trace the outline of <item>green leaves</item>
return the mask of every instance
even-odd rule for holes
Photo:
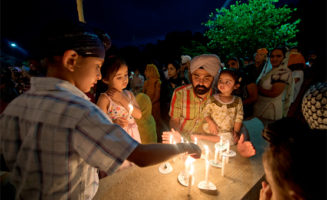
[[[220,9],[216,9],[216,13],[209,13],[209,20],[202,24],[208,29],[204,34],[209,40],[208,47],[216,49],[218,55],[223,57],[234,56],[242,57],[247,56],[252,56],[257,48],[265,47],[271,49],[279,45],[295,45],[296,41],[292,41],[295,37],[298,31],[297,26],[300,22],[300,18],[293,22],[290,21],[291,16],[289,15],[296,9],[287,8],[287,5],[277,8],[275,5],[279,0],[249,0],[248,3],[242,3],[238,1],[228,9],[224,8]]]

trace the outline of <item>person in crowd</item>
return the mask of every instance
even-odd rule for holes
[[[306,121],[311,129],[327,130],[327,83],[326,81],[324,82],[319,82],[312,85],[306,92],[303,97],[301,108],[305,121]]]
[[[176,88],[182,85],[184,84],[182,83],[187,83],[187,80],[184,78],[180,78],[179,76],[180,68],[180,64],[177,60],[172,60],[167,63],[168,75],[169,79],[165,81],[161,84],[161,88],[160,93],[161,91],[160,98],[161,114],[161,118],[166,126],[167,127],[169,127],[169,118],[168,111],[169,113],[170,104],[173,93]]]
[[[180,77],[187,80],[187,83],[183,83],[183,84],[187,84],[190,83],[189,70],[190,72],[190,63],[192,58],[188,55],[182,55],[181,58],[181,64]]]
[[[287,114],[293,95],[293,80],[291,71],[283,61],[285,57],[286,49],[278,47],[272,50],[270,54],[270,61],[272,66],[272,70],[262,77],[258,85],[259,96],[257,101],[254,106],[254,115],[264,121],[264,123],[268,123],[273,120],[277,120],[287,116]]]
[[[258,48],[255,54],[255,60],[254,64],[251,64],[246,67],[246,70],[249,75],[253,77],[252,78],[256,80],[256,83],[259,83],[258,82],[262,76],[268,72],[271,68],[269,66],[267,61],[268,59],[267,54],[268,56],[268,50],[265,48]]]
[[[133,75],[132,76],[130,81],[130,85],[131,89],[134,94],[137,94],[142,91],[144,83],[144,77],[140,72],[138,68],[136,68]]]
[[[160,76],[157,68],[156,65],[152,64],[147,64],[146,66],[145,73],[146,81],[144,82],[143,93],[147,94],[150,98],[152,103],[152,114],[156,121],[157,122],[161,121],[160,120],[160,91],[161,85]]]
[[[241,80],[240,85],[234,92],[234,94],[242,98],[243,104],[244,115],[244,119],[246,119],[252,116],[253,114],[253,107],[258,98],[258,89],[255,78],[254,78],[252,74],[242,68],[241,67],[239,61],[235,56],[234,58],[230,58],[227,62],[227,67],[235,69],[239,71],[239,76],[241,77],[242,81]]]
[[[309,129],[308,126],[293,118],[283,118],[269,125],[263,132],[263,137],[267,140],[269,144],[263,155],[263,163],[266,180],[262,182],[262,188],[260,191],[260,200],[303,200],[326,199],[326,140],[326,134],[324,133]],[[312,159],[315,163],[311,162]],[[308,158],[310,161],[306,161]]]
[[[180,141],[182,136],[189,141],[193,140],[195,136],[199,139],[208,140],[217,140],[217,136],[211,134],[209,135],[201,132],[204,121],[204,113],[203,111],[206,104],[211,102],[212,89],[212,85],[214,78],[218,72],[220,67],[220,60],[218,56],[214,54],[203,54],[193,58],[191,62],[190,68],[192,84],[179,87],[174,91],[169,112],[170,117],[170,127],[177,131],[168,132],[164,132],[162,136],[164,143],[168,143],[172,133],[176,142]],[[248,141],[244,141],[244,137],[242,133],[238,142],[237,147],[238,151],[242,156],[247,157],[253,156],[255,153],[252,143]]]
[[[156,123],[152,115],[152,105],[151,100],[146,94],[139,92],[136,96],[136,101],[138,104],[142,113],[142,117],[139,119],[135,119],[139,130],[142,143],[143,144],[157,143]]]
[[[221,92],[212,96],[211,97],[211,102],[206,105],[204,109],[204,116],[207,123],[203,123],[203,128],[206,133],[217,135],[229,140],[232,145],[238,142],[243,119],[243,111],[242,100],[240,97],[232,95],[233,91],[237,89],[240,85],[242,79],[239,75],[236,69],[225,69],[220,72],[219,77],[217,88]]]
[[[15,83],[12,78],[11,74],[12,74],[11,70],[7,67],[4,66],[0,68],[1,72],[0,70],[0,113],[2,113],[7,106],[12,100],[18,96],[20,95],[15,87]]]
[[[10,171],[10,181],[16,188],[15,199],[92,199],[97,191],[99,184],[97,171],[100,169],[110,174],[114,173],[117,169],[126,159],[142,167],[157,164],[181,153],[187,152],[197,159],[201,156],[201,150],[196,144],[179,144],[175,145],[163,144],[140,144],[126,133],[120,126],[111,123],[110,119],[96,105],[89,101],[85,94],[101,77],[100,70],[105,57],[105,48],[98,36],[86,24],[75,22],[57,21],[49,25],[42,34],[46,36],[42,42],[44,57],[47,68],[47,77],[32,77],[30,90],[19,96],[10,103],[0,117],[0,127],[1,131],[0,144],[0,152],[4,159],[6,166]]]
[[[106,59],[101,69],[102,81],[109,86],[106,92],[101,94],[97,102],[97,104],[101,110],[107,114],[113,122],[121,126],[132,138],[141,143],[140,135],[135,119],[140,119],[142,115],[141,111],[138,105],[132,92],[125,90],[128,84],[128,68],[126,62],[121,58],[117,56],[112,56]]]
[[[304,71],[303,71],[305,67],[305,60],[302,54],[297,52],[294,52],[294,50],[289,53],[288,64],[288,68],[292,70],[292,76],[294,81],[294,85],[293,102],[297,97],[301,88],[302,84],[304,80]]]

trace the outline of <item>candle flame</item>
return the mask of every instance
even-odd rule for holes
[[[172,144],[173,138],[172,134],[171,136],[170,134],[170,144]]]
[[[191,175],[193,175],[194,171],[194,167],[195,166],[191,165],[189,173]]]

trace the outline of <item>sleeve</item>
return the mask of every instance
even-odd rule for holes
[[[173,93],[173,94],[170,105],[169,116],[173,118],[180,118],[182,115],[182,92],[180,91],[176,91],[176,89]]]
[[[238,96],[238,103],[236,109],[236,117],[235,122],[239,122],[242,123],[244,114],[242,101]]]
[[[272,84],[275,83],[279,82],[288,84],[289,80],[292,75],[291,71],[290,70],[285,68],[283,68],[279,69],[275,74],[272,74],[271,81]]]
[[[98,109],[94,108],[93,110],[85,114],[76,126],[72,134],[72,142],[74,149],[87,163],[91,165],[99,168],[109,174],[112,174],[134,150],[138,146],[138,142],[129,136],[122,128],[117,125],[112,124],[104,114]]]
[[[212,110],[213,112],[211,104],[209,103],[207,104],[206,105],[203,111],[203,116],[204,118],[208,116],[211,116]]]

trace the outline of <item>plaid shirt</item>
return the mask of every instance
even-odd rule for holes
[[[204,99],[197,97],[193,89],[193,87],[190,83],[189,85],[185,85],[178,88],[174,91],[172,99],[169,113],[170,117],[174,118],[179,119],[180,123],[180,130],[183,135],[188,138],[190,137],[190,134],[194,133],[198,130],[204,119],[203,110],[206,104],[210,102],[210,97],[212,93],[212,89],[207,95]]]
[[[111,175],[139,144],[118,126],[111,123],[109,118],[94,104],[89,101],[84,93],[68,82],[54,78],[32,78],[31,82],[32,86],[30,90],[12,101],[0,117],[0,128],[1,132],[0,143],[0,152],[4,156],[7,166],[12,171],[11,182],[16,186],[16,199],[92,199],[96,192],[99,184],[97,167]]]

